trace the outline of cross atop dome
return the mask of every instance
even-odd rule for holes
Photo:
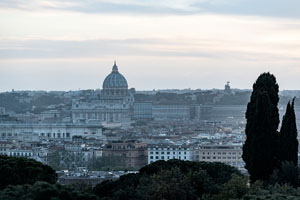
[[[118,68],[116,64],[116,61],[114,61],[114,64],[112,70],[114,72],[118,72]]]

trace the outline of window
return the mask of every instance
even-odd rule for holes
[[[171,152],[167,152],[167,155],[171,154],[169,153]]]
[[[164,152],[161,152],[161,154],[164,154]]]
[[[159,159],[159,157],[157,156],[154,158]]]
[[[150,159],[153,159],[153,156],[150,156]]]
[[[159,152],[156,152],[156,154],[159,154]]]
[[[153,154],[152,150],[150,153],[151,154]]]
[[[161,159],[164,159],[164,156],[161,156]]]
[[[202,159],[205,159],[207,157],[203,156]]]

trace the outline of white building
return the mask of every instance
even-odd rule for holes
[[[11,156],[20,157],[33,158],[34,154],[32,149],[30,148],[16,148],[12,149],[7,149],[6,154],[6,155]]]
[[[97,124],[68,124],[62,123],[58,124],[36,123],[32,123],[28,124],[24,123],[17,123],[10,122],[6,123],[0,123],[0,139],[15,139],[25,141],[38,141],[42,139],[53,140],[62,140],[71,141],[74,136],[81,136],[86,138],[105,139],[105,137],[102,133],[102,126]]]
[[[161,145],[149,145],[148,148],[148,164],[160,160],[164,160],[166,161],[172,159],[187,160],[192,161],[193,159],[193,148],[189,146],[169,145],[163,144],[159,144]]]

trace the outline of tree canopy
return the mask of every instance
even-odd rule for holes
[[[279,116],[277,107],[279,100],[278,94],[279,90],[279,87],[274,76],[269,73],[262,73],[253,85],[253,91],[251,95],[250,101],[247,106],[246,116],[247,122],[245,131],[247,138],[243,147],[243,153],[242,157],[245,162],[245,168],[249,171],[251,183],[257,180],[268,180],[270,176],[273,172],[276,166],[277,159],[276,156],[277,129],[279,124]]]
[[[0,155],[0,189],[4,189],[6,186],[11,185],[33,184],[37,181],[44,181],[52,184],[56,183],[57,179],[57,175],[54,170],[50,167],[32,159],[22,158],[4,156]]]
[[[96,200],[99,198],[98,197],[92,194],[87,193],[76,189],[71,186],[64,186],[57,184],[50,184],[46,182],[37,182],[33,185],[25,184],[26,185],[9,186],[0,192],[0,200],[21,200],[19,199],[26,200],[62,200]]]
[[[158,161],[142,168],[140,170],[138,174],[132,174],[126,175],[115,181],[105,181],[97,185],[94,189],[94,193],[101,198],[114,199],[183,199],[197,199],[206,194],[209,195],[217,195],[223,188],[225,183],[232,179],[232,175],[242,176],[238,170],[230,166],[220,163],[193,162],[176,160],[170,160],[168,161]]]

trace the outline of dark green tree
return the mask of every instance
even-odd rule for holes
[[[80,200],[96,200],[100,199],[96,196],[87,192],[79,190],[78,189],[71,186],[64,186],[57,184],[50,184],[46,182],[37,182],[33,185],[27,185],[29,184],[13,186],[11,185],[0,191],[0,200],[21,200],[19,199],[26,200]]]
[[[245,162],[245,167],[248,171],[250,175],[250,179],[252,183],[258,180],[267,180],[275,169],[278,161],[276,147],[278,135],[277,130],[279,123],[279,116],[277,107],[279,100],[278,94],[279,88],[275,76],[269,73],[262,73],[253,85],[253,91],[251,95],[250,101],[247,106],[246,117],[247,121],[246,128],[246,134],[247,138],[243,147],[243,153],[242,157]]]
[[[114,180],[104,181],[96,186],[93,190],[98,197],[102,199],[117,199],[115,200],[125,199],[138,200],[143,199],[147,200],[168,199],[176,200],[199,199],[206,195],[210,196],[212,195],[216,195],[222,191],[227,182],[232,179],[233,173],[240,177],[242,176],[236,168],[220,163],[193,162],[177,160],[170,160],[168,161],[158,161],[141,168],[137,174],[129,174],[121,176],[118,180]],[[237,185],[236,190],[240,196],[240,190]]]
[[[282,121],[282,125],[280,131],[280,137],[279,135],[280,141],[280,148],[279,155],[281,163],[282,163],[286,161],[291,162],[296,166],[298,165],[298,146],[297,133],[296,120],[294,108],[294,99],[291,104],[290,101],[287,105],[286,112],[284,116]]]
[[[44,181],[52,184],[56,183],[57,179],[57,175],[54,170],[50,167],[32,159],[21,158],[4,156],[0,156],[0,189],[2,189],[9,185],[33,184],[37,181]]]

